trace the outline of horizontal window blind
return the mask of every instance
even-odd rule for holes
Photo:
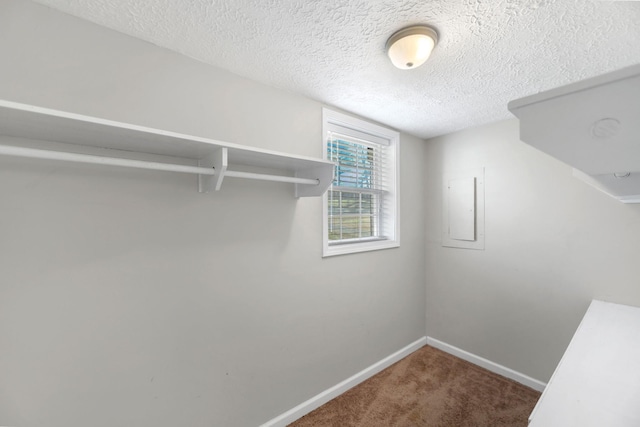
[[[388,204],[384,202],[389,187],[388,164],[388,145],[373,143],[351,136],[329,131],[327,145],[327,158],[336,164],[335,178],[328,192],[328,224],[330,245],[380,239],[385,239],[385,217],[388,213]]]

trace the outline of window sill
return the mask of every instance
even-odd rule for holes
[[[348,254],[365,252],[386,249],[395,248],[400,246],[400,242],[396,240],[377,240],[373,241],[354,243],[337,244],[335,245],[325,246],[323,250],[323,257],[327,257]]]

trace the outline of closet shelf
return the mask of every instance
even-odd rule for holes
[[[94,155],[33,148],[11,145],[0,145],[0,153],[5,155],[149,169],[198,174],[200,193],[219,190],[225,177],[265,180],[294,183],[296,197],[321,196],[332,183],[335,164],[323,160],[255,148],[204,138],[76,114],[8,101],[0,100],[0,135],[12,137],[132,152],[186,159],[199,166],[193,166],[108,157]],[[228,169],[237,167],[269,169],[273,174],[257,173]]]
[[[508,104],[509,110],[520,119],[520,137],[522,141],[574,167],[575,176],[624,203],[640,203],[640,122],[637,117],[640,110],[640,64],[516,100]]]

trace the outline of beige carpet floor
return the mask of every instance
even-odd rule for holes
[[[433,427],[526,427],[528,418],[541,393],[429,346],[425,346],[395,364],[293,423],[288,427]]]

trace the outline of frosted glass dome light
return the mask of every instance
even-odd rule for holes
[[[437,42],[438,37],[436,32],[433,28],[422,25],[417,26],[413,26],[402,29],[393,34],[387,41],[386,48],[389,57],[394,66],[400,69],[411,69],[416,68],[423,64],[429,57]]]

